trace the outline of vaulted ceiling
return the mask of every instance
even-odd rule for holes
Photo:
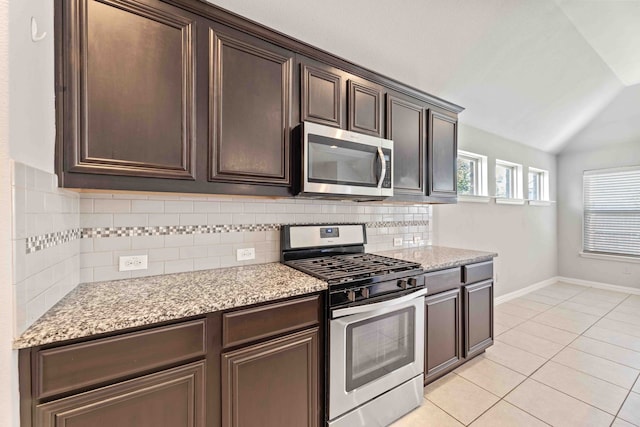
[[[469,125],[550,152],[558,152],[568,146],[578,150],[582,139],[592,146],[598,138],[584,133],[590,130],[603,137],[598,123],[608,110],[616,111],[638,96],[638,89],[630,86],[640,82],[640,0],[401,0],[394,2],[378,0],[208,0],[213,3],[378,72],[466,107],[459,120]],[[630,138],[628,125],[640,127],[638,119],[627,122],[619,136],[617,127],[608,125],[607,141]],[[620,97],[624,99],[617,104],[611,102]]]

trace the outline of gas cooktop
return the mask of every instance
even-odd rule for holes
[[[326,281],[330,284],[337,283],[341,283],[406,271],[414,271],[421,268],[420,264],[413,262],[371,254],[358,253],[344,255],[324,256],[312,258],[286,261],[285,264],[318,278]]]

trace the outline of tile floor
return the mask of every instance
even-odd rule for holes
[[[391,427],[460,426],[464,425],[496,427],[560,426],[564,427],[609,426],[620,427],[640,425],[640,295],[631,295],[559,282],[495,307],[495,344],[482,355],[426,387],[424,405],[395,423]]]

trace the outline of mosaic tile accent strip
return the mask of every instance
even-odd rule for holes
[[[186,225],[164,226],[149,226],[109,227],[81,228],[26,238],[26,254],[32,253],[77,239],[86,238],[127,237],[173,235],[208,234],[239,232],[278,231],[284,224],[227,224],[223,225]],[[366,223],[366,228],[412,227],[417,226],[429,226],[429,220],[420,221],[387,221]]]
[[[82,234],[82,230],[78,228],[57,232],[49,233],[42,235],[26,238],[26,253],[28,254],[42,250],[62,244],[81,238]]]

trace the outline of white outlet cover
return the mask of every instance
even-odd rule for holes
[[[148,268],[148,255],[135,255],[133,256],[119,256],[119,271],[123,271],[144,270]]]
[[[241,261],[255,259],[255,248],[245,248],[243,249],[238,249],[237,252],[237,261]]]
[[[398,247],[403,245],[403,238],[399,237],[401,238],[395,238],[393,239],[393,243],[394,247]]]

